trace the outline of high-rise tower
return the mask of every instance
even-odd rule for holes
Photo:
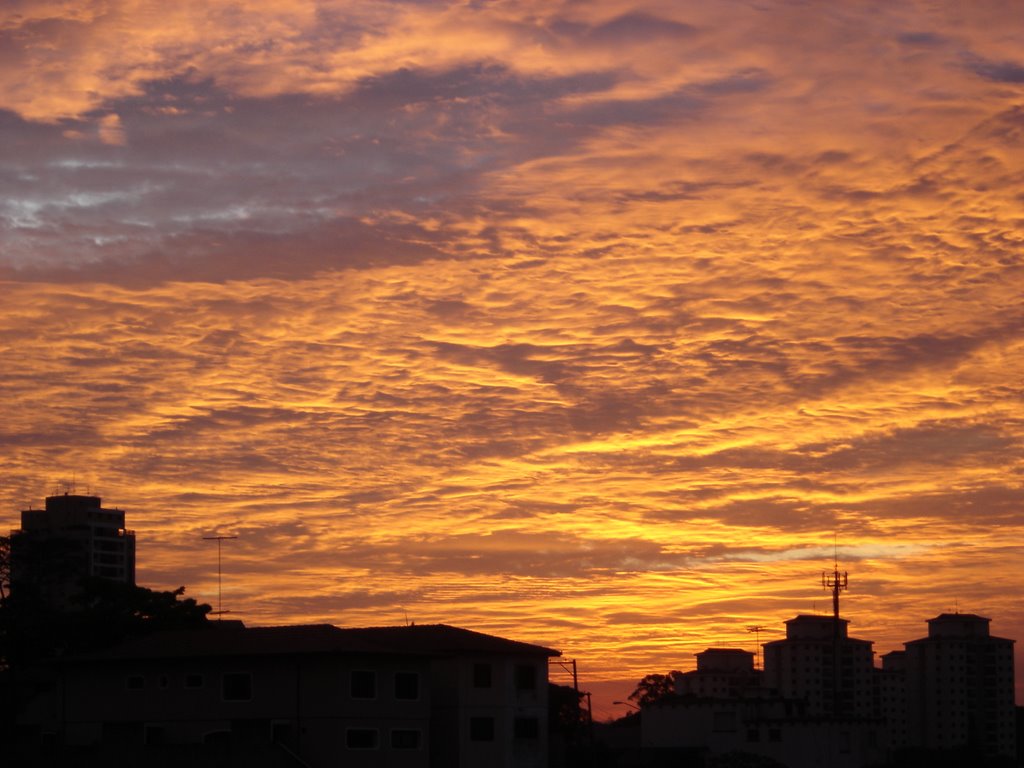
[[[11,531],[12,596],[31,596],[59,609],[72,608],[72,598],[79,592],[82,579],[93,577],[135,585],[135,533],[125,528],[125,511],[102,507],[101,497],[65,493],[45,498],[45,509],[21,511],[21,530]]]
[[[989,632],[990,619],[972,614],[944,613],[928,621],[928,637],[904,643],[907,690],[907,735],[909,745],[934,749],[970,748],[983,753],[1013,757],[1016,752],[1014,689],[1013,640],[991,636]]]
[[[764,644],[764,682],[766,686],[776,689],[785,697],[805,700],[810,715],[840,718],[871,716],[873,712],[872,687],[873,654],[872,642],[848,637],[848,621],[839,616],[839,594],[848,587],[847,573],[839,572],[837,561],[833,573],[823,573],[822,584],[833,593],[833,615],[799,615],[786,622],[786,639]]]

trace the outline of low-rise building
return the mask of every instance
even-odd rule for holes
[[[709,648],[696,654],[697,666],[695,670],[673,673],[673,680],[676,693],[681,696],[691,696],[721,698],[738,697],[751,690],[759,687],[761,683],[761,671],[754,669],[754,653],[740,649],[724,648]]]
[[[857,768],[881,762],[884,757],[882,745],[882,724],[876,720],[860,718],[827,718],[808,716],[804,702],[784,699],[766,694],[743,697],[705,697],[685,696],[643,709],[640,715],[642,749],[659,751],[688,750],[712,756],[741,751],[776,760],[789,768]]]
[[[284,758],[312,768],[342,765],[360,767],[544,768],[547,758],[547,659],[558,651],[445,625],[344,629],[326,625],[249,628],[229,625],[211,629],[160,633],[130,640],[115,648],[55,663],[49,691],[35,699],[19,721],[22,735],[96,753],[139,756],[220,750],[234,756],[234,765],[278,766]]]
[[[874,670],[875,713],[885,722],[885,742],[888,749],[893,751],[905,748],[907,744],[907,695],[905,657],[905,651],[895,650],[881,656],[882,667]]]

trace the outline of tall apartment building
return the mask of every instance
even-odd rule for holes
[[[22,510],[20,530],[11,531],[12,595],[28,593],[56,608],[69,608],[83,578],[96,577],[131,585],[135,585],[135,532],[126,529],[124,510],[103,508],[100,496],[65,494],[46,497],[44,510]]]
[[[989,632],[990,619],[972,614],[944,613],[928,621],[928,636],[905,643],[905,656],[907,699],[907,739],[910,746],[945,750],[966,747],[991,754],[1012,757],[1016,753],[1013,640],[991,636]]]
[[[808,716],[840,718],[866,718],[874,716],[873,697],[873,657],[872,642],[848,637],[848,620],[832,616],[818,615],[800,615],[785,622],[787,638],[764,644],[764,685],[777,690],[782,697],[806,701]]]

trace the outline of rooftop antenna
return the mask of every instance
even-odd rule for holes
[[[832,715],[838,718],[841,708],[839,648],[840,644],[840,627],[839,598],[840,592],[848,589],[848,576],[846,571],[840,573],[838,569],[838,557],[837,534],[834,533],[834,566],[832,574],[822,572],[822,584],[824,589],[832,591],[833,613],[833,646],[832,650],[833,688]]]
[[[826,571],[822,571],[822,585],[824,589],[832,591],[833,613],[833,617],[838,625],[839,615],[839,596],[841,591],[848,590],[848,575],[845,571],[841,573],[838,570],[838,561],[837,538],[834,533],[834,568],[831,574]]]
[[[204,540],[216,540],[218,545],[218,609],[215,613],[219,622],[224,613],[231,612],[222,610],[222,541],[230,539],[238,539],[237,535],[219,535],[207,536],[203,537]]]

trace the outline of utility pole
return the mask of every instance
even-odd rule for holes
[[[549,663],[554,664],[572,675],[572,686],[575,694],[573,699],[574,703],[575,717],[572,738],[574,743],[578,746],[582,740],[578,730],[583,722],[583,712],[581,700],[585,696],[587,700],[586,721],[588,733],[590,760],[592,765],[594,758],[594,731],[591,696],[590,692],[581,692],[579,687],[577,663],[576,659],[567,660],[552,658]]]
[[[230,539],[237,539],[238,535],[217,535],[203,537],[204,540],[213,540],[217,541],[218,551],[218,609],[215,613],[217,616],[219,622],[223,614],[231,611],[224,611],[222,608],[222,541]]]

